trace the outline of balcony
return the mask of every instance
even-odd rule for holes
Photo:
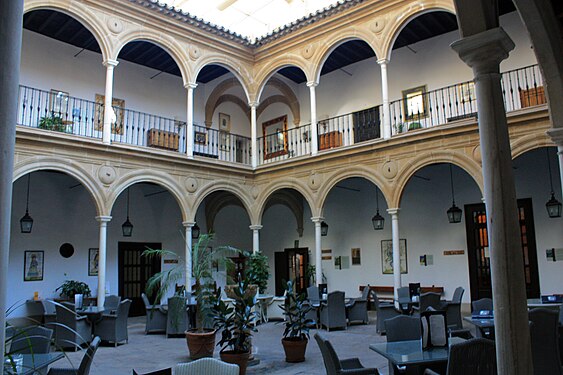
[[[103,104],[69,96],[62,92],[51,92],[20,85],[18,101],[18,125],[64,134],[73,137],[102,141],[104,110]],[[392,137],[411,134],[418,131],[455,123],[467,118],[477,118],[475,87],[471,80],[427,92],[423,90],[407,94],[404,98],[390,102],[390,133]],[[114,106],[111,130],[111,142],[182,154],[186,154],[186,123],[181,121]],[[317,121],[318,153],[349,148],[354,145],[380,140],[384,122],[382,105]],[[263,129],[263,135],[257,139],[257,159],[259,165],[283,162],[299,157],[310,155],[312,151],[312,136],[311,125],[307,124],[288,129],[286,124],[278,123]],[[249,137],[194,124],[194,155],[201,160],[215,160],[247,166],[251,164],[252,143]],[[505,109],[510,112],[547,103],[542,78],[537,64],[502,73],[502,81]]]

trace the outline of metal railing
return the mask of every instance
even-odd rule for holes
[[[17,124],[23,126],[37,128],[70,134],[101,139],[103,127],[103,106],[95,102],[69,96],[63,92],[57,91],[49,92],[21,85],[20,84],[18,96],[18,105]]]
[[[251,164],[251,139],[247,137],[201,126],[194,124],[194,155],[215,159],[249,165]]]
[[[306,155],[311,153],[311,125],[308,124],[271,134],[266,136],[258,137],[257,141],[258,157],[258,163],[262,164],[289,159],[295,157]]]
[[[537,64],[501,73],[501,83],[505,107],[507,112],[538,105],[545,104],[546,100],[543,84],[543,79],[538,65]]]

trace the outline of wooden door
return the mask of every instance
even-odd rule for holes
[[[275,260],[275,264],[274,266],[275,272],[274,276],[275,280],[275,292],[276,296],[281,296],[284,294],[285,288],[284,282],[289,279],[288,274],[288,267],[287,258],[285,252],[274,252]]]
[[[491,274],[490,263],[486,212],[484,203],[465,205],[466,230],[467,234],[468,257],[471,295],[471,299],[492,298]],[[532,206],[532,198],[518,199],[518,211],[521,237],[523,262],[525,275],[527,298],[539,298],[539,278]]]
[[[161,243],[118,242],[118,272],[119,294],[123,299],[128,299],[132,300],[129,316],[136,316],[145,315],[146,311],[141,295],[145,290],[147,280],[153,275],[161,271],[161,261],[159,257],[153,257],[150,259],[141,255],[145,249],[149,248],[156,249],[161,249]],[[154,302],[154,296],[148,296],[151,303]]]
[[[294,282],[296,292],[299,293],[306,292],[307,287],[309,286],[309,282],[308,278],[306,274],[308,266],[308,248],[290,248],[284,250],[287,262],[287,274],[288,280],[293,280]]]

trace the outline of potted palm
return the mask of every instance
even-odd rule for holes
[[[294,363],[297,362],[303,362],[305,358],[306,347],[309,339],[309,327],[313,324],[313,320],[306,318],[307,314],[312,308],[306,302],[306,298],[304,293],[298,294],[295,291],[294,284],[291,280],[286,283],[286,300],[284,304],[279,306],[283,311],[285,318],[285,327],[282,340],[282,343],[286,357],[286,362]]]
[[[239,277],[238,284],[232,289],[235,296],[232,307],[220,299],[220,288],[215,295],[215,303],[212,308],[211,313],[214,323],[215,328],[221,330],[221,339],[217,345],[221,346],[220,355],[221,359],[225,362],[237,364],[239,367],[239,375],[244,375],[246,370],[251,353],[251,341],[252,332],[256,332],[254,326],[255,314],[252,310],[255,303],[253,294],[248,293],[249,280]]]

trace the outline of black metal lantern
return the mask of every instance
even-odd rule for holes
[[[551,192],[551,196],[550,200],[546,203],[546,207],[548,214],[550,218],[556,218],[561,217],[562,205],[555,197],[554,195],[552,177],[550,164],[549,153],[549,149],[546,148],[546,152],[547,158],[548,168],[550,183]]]
[[[321,236],[327,236],[328,232],[328,224],[325,223],[327,222],[322,221],[320,226],[321,228]]]
[[[200,227],[199,227],[196,222],[192,228],[192,230],[191,235],[194,240],[198,239],[200,235]]]
[[[27,188],[26,209],[25,215],[20,219],[20,223],[21,233],[31,233],[33,225],[33,220],[28,211],[29,199],[30,181],[30,177],[31,173],[28,174]]]
[[[385,219],[379,214],[378,195],[378,191],[377,189],[376,196],[376,213],[372,218],[372,223],[375,231],[376,230],[382,230],[384,227],[384,223]]]
[[[462,210],[455,205],[454,187],[453,182],[453,177],[452,166],[450,163],[449,168],[450,166],[450,177],[452,196],[452,206],[447,212],[448,219],[450,223],[457,223],[461,222],[462,214]]]
[[[126,202],[127,208],[127,217],[126,221],[122,224],[122,232],[124,237],[130,237],[132,236],[133,226],[129,219],[129,187],[127,190],[127,204]]]

